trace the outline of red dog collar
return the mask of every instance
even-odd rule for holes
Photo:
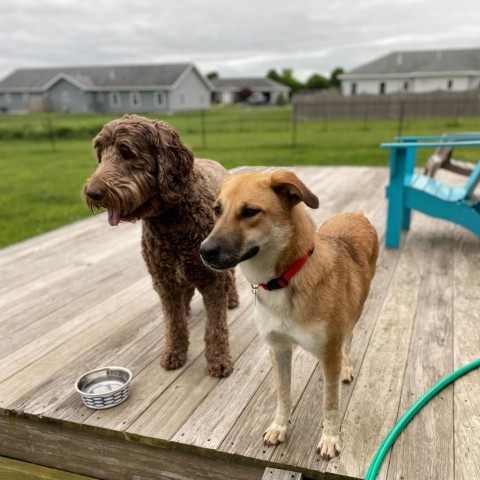
[[[271,280],[267,284],[261,283],[257,286],[269,291],[278,289],[286,287],[291,279],[303,266],[311,254],[314,252],[315,246],[316,245],[312,244],[307,253],[307,254],[300,258],[286,271],[281,275]]]

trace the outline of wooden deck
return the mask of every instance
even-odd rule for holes
[[[382,245],[376,277],[353,341],[354,383],[342,386],[341,416],[344,447],[339,457],[325,462],[315,451],[321,434],[322,382],[316,359],[298,348],[294,354],[292,426],[285,445],[265,448],[261,435],[272,418],[275,403],[274,386],[268,351],[258,338],[251,318],[254,304],[250,287],[237,271],[241,305],[229,314],[232,353],[236,362],[233,375],[221,381],[206,375],[203,348],[204,311],[199,295],[194,296],[190,318],[191,343],[187,365],[178,371],[164,371],[159,363],[164,333],[159,303],[140,254],[140,224],[125,224],[110,228],[102,214],[0,251],[0,456],[98,479],[261,479],[266,467],[301,472],[305,478],[363,478],[378,446],[401,415],[424,392],[446,374],[479,357],[480,346],[480,239],[458,227],[414,212],[411,231],[403,238],[401,250],[386,251]],[[384,464],[379,479],[480,479],[480,370],[463,377],[436,397],[415,419],[397,441]],[[305,168],[295,169],[320,198],[320,209],[311,212],[318,223],[337,211],[364,211],[378,230],[383,244],[386,204],[384,195],[388,172],[381,168]],[[134,376],[130,397],[123,405],[99,412],[85,408],[74,389],[74,381],[83,372],[99,366],[116,364],[132,369]]]

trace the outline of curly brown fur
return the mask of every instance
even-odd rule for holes
[[[126,115],[105,125],[93,142],[99,165],[84,187],[84,195],[87,205],[93,210],[106,207],[110,225],[116,225],[120,222],[142,220],[142,253],[153,281],[153,285],[161,299],[165,322],[165,349],[160,362],[165,369],[178,369],[186,363],[189,341],[187,317],[195,287],[202,294],[207,312],[206,330],[205,334],[207,369],[210,375],[218,377],[228,376],[234,369],[229,349],[226,309],[237,307],[238,301],[233,271],[214,272],[204,266],[198,253],[200,244],[213,228],[214,220],[211,206],[227,173],[218,163],[209,160],[195,159],[173,128],[166,123],[134,115]]]

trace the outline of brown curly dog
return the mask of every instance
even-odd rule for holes
[[[212,207],[222,181],[228,174],[220,164],[206,159],[195,159],[173,128],[165,122],[151,120],[135,115],[126,115],[105,125],[93,142],[99,165],[84,187],[84,196],[87,204],[92,210],[107,208],[109,225],[116,226],[122,221],[132,222],[142,218],[142,253],[162,303],[166,328],[165,335],[165,347],[160,364],[167,369],[178,369],[186,363],[189,340],[187,318],[190,303],[196,287],[202,294],[207,313],[205,340],[205,350],[208,374],[215,377],[226,377],[234,370],[229,348],[226,309],[237,307],[238,299],[233,271],[223,273],[215,272],[205,267],[199,256],[199,246],[215,225]]]

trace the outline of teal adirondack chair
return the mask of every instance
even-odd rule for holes
[[[470,147],[480,147],[480,136],[469,136],[467,140],[453,136],[451,137],[417,137],[399,138],[396,143],[385,143],[380,146],[391,150],[390,163],[390,182],[387,188],[388,208],[386,237],[385,241],[388,248],[398,248],[400,244],[401,229],[408,230],[410,226],[410,213],[412,209],[419,211],[431,216],[453,222],[468,229],[480,237],[480,198],[475,198],[474,191],[480,180],[480,160],[476,165],[463,187],[452,187],[431,177],[415,173],[416,154],[418,148],[453,147],[457,148]]]

